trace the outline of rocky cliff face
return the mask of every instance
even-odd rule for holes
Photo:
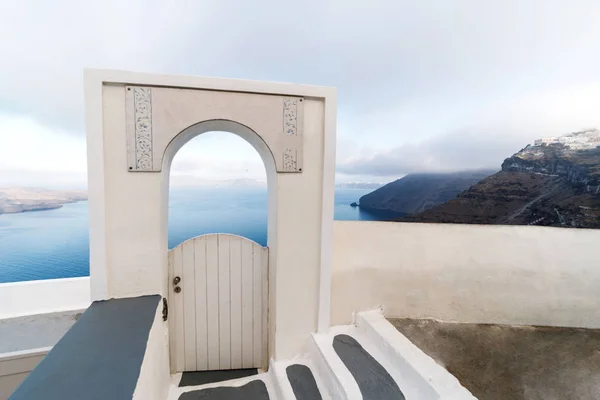
[[[600,185],[600,149],[580,150],[573,150],[561,145],[557,144],[548,146],[528,146],[514,155],[508,158],[502,163],[502,171],[511,171],[537,173],[561,176],[574,185]]]
[[[503,161],[501,171],[485,179],[459,194],[456,198],[434,208],[400,219],[409,222],[432,222],[555,226],[562,227],[600,228],[600,149],[580,150],[572,150],[560,145],[549,146],[529,146]]]
[[[434,173],[410,174],[386,185],[360,198],[359,205],[362,209],[376,211],[390,212],[402,215],[417,213],[436,206],[454,198],[463,191],[487,176],[496,172],[489,170],[480,170],[449,173]]]

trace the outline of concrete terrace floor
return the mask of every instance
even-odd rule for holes
[[[0,353],[10,352],[34,349],[54,346],[71,327],[77,320],[83,311],[70,311],[27,316],[4,319],[0,319]]]
[[[600,330],[544,327],[522,327],[499,325],[446,323],[430,320],[390,319],[391,323],[410,340],[460,380],[462,384],[481,400],[596,400],[600,398]]]

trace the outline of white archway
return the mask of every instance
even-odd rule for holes
[[[331,277],[331,254],[334,194],[336,94],[333,88],[234,80],[159,75],[93,70],[85,73],[90,225],[90,269],[93,300],[167,293],[167,269],[168,195],[170,164],[176,151],[194,136],[210,130],[225,130],[243,137],[255,147],[265,163],[269,188],[269,208],[268,237],[270,248],[269,356],[276,359],[289,358],[300,353],[310,333],[329,328]]]

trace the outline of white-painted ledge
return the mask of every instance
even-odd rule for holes
[[[23,282],[5,283],[0,283],[0,319],[67,311],[86,309],[91,304],[90,295],[90,277],[85,277],[74,278],[28,281]]]

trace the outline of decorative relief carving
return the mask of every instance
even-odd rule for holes
[[[303,116],[303,99],[299,97],[283,97],[283,138],[280,139],[278,145],[281,157],[278,169],[279,172],[301,172],[302,170]]]
[[[297,153],[294,149],[287,148],[283,153],[283,170],[287,172],[293,172],[297,171]]]
[[[297,111],[298,103],[299,99],[295,98],[284,98],[283,100],[284,106],[283,110],[284,122],[284,133],[287,135],[297,135],[297,117],[298,113]]]
[[[153,147],[152,132],[152,107],[151,88],[145,88],[137,87],[133,88],[134,94],[134,111],[135,133],[135,162],[136,170],[141,171],[151,171],[153,168],[152,145]]]

